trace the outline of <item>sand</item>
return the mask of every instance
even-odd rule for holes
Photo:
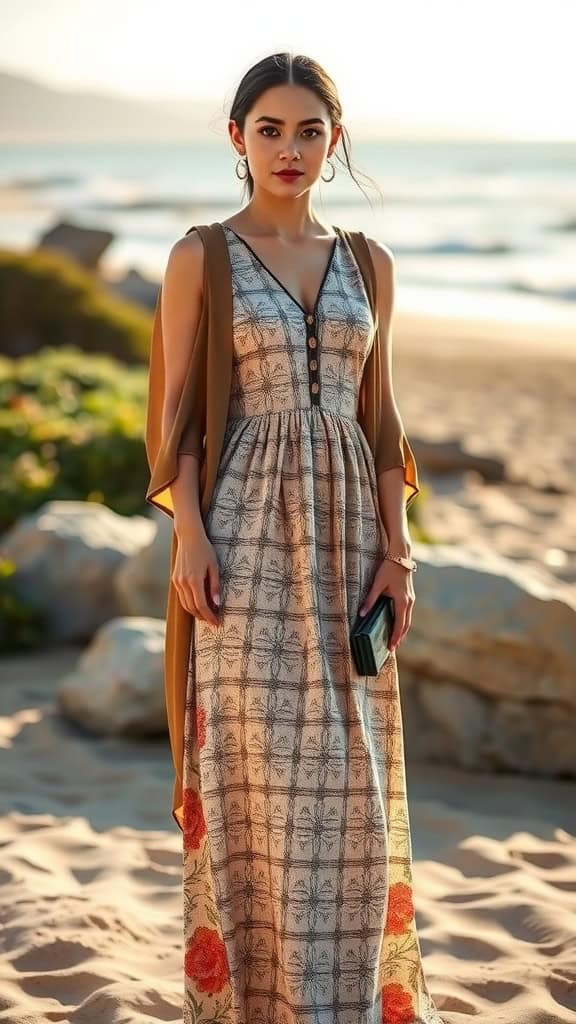
[[[516,561],[544,571],[571,587],[576,583],[576,363],[576,331],[551,326],[462,322],[455,319],[399,316],[393,333],[394,389],[409,439],[432,442],[459,441],[469,453],[502,461],[506,472],[505,483],[490,483],[474,471],[429,479],[425,471],[420,475],[432,486],[417,513],[424,532],[438,541],[495,550]]]
[[[1,659],[0,764],[0,1020],[16,1024],[68,1021],[78,1024],[149,1024],[154,1021],[181,1021],[182,989],[181,836],[170,816],[171,763],[166,739],[141,743],[91,737],[61,718],[54,707],[57,680],[76,663],[79,650],[69,647]],[[446,1024],[573,1024],[576,1005],[576,782],[467,772],[439,765],[407,764],[417,921],[428,983]],[[437,538],[497,546],[517,558],[545,565],[568,588],[575,582],[574,447],[569,444],[576,386],[574,345],[557,330],[525,332],[497,325],[479,330],[453,322],[401,317],[394,332],[396,391],[408,431],[426,439],[461,438],[482,453],[497,453],[511,470],[512,483],[488,484],[469,472],[437,481],[421,522]],[[562,492],[548,489],[562,476]]]

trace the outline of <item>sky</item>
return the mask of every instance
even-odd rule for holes
[[[442,128],[455,134],[538,139],[576,139],[576,105],[573,101],[576,0],[481,0],[402,0],[358,3],[353,0],[294,0],[288,4],[272,0],[221,0],[199,4],[189,0],[3,0],[0,9],[0,70],[31,76],[45,84],[70,89],[86,88],[140,99],[213,99],[218,109],[229,103],[242,74],[255,62],[270,53],[287,50],[312,56],[323,65],[337,85],[345,120],[382,121],[401,128]]]

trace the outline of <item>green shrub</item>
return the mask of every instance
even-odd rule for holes
[[[35,351],[45,346],[74,346],[86,351],[108,353],[128,363],[146,362],[148,358],[152,320],[151,313],[138,305],[109,293],[95,274],[54,250],[40,250],[22,253],[0,248],[0,323],[2,327],[1,351],[6,355],[17,356]]]
[[[150,513],[145,499],[149,473],[144,442],[148,369],[144,366],[129,367],[106,355],[89,355],[74,347],[60,348],[47,347],[32,355],[16,360],[0,356],[0,532],[9,528],[23,515],[31,513],[49,499],[99,501],[121,514]],[[427,489],[423,484],[422,493],[409,511],[412,538],[429,541],[419,523],[419,505],[427,499]]]
[[[0,654],[39,647],[44,641],[48,631],[45,617],[42,612],[26,605],[15,593],[12,581],[16,568],[13,562],[0,556]]]
[[[91,500],[104,503],[119,513],[128,515],[147,510],[144,497],[149,478],[144,442],[147,381],[147,367],[128,367],[105,355],[88,355],[75,348],[46,348],[33,355],[17,360],[0,357],[0,531],[9,528],[20,516],[32,512],[47,500],[60,499]]]

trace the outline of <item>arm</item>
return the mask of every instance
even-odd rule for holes
[[[392,254],[388,248],[368,238],[374,268],[377,297],[379,356],[377,398],[378,432],[374,445],[379,510],[383,528],[387,536],[383,538],[384,550],[396,555],[411,557],[411,543],[408,528],[406,490],[412,498],[417,492],[415,463],[404,434],[401,418],[395,401],[392,382],[392,348],[390,327],[394,302],[394,262]],[[379,594],[385,593],[392,597],[394,604],[394,626],[389,646],[393,652],[410,628],[415,596],[412,579],[412,572],[388,559],[383,559],[375,573],[372,583],[360,609],[360,614],[367,614]]]
[[[162,436],[167,439],[172,428],[190,360],[200,316],[202,297],[204,266],[204,246],[198,234],[194,232],[177,240],[170,251],[162,286],[161,314],[165,372],[165,394],[162,416]],[[204,530],[199,505],[199,470],[202,457],[201,438],[194,439],[178,455],[178,477],[170,484],[174,510],[174,528],[179,537]]]
[[[382,395],[382,443],[377,452],[375,461],[378,487],[379,507],[390,550],[394,554],[410,556],[411,547],[405,498],[405,458],[397,442],[404,434],[401,417],[394,397],[392,374],[392,337],[391,324],[394,306],[395,288],[395,267],[393,254],[390,249],[371,238],[367,238],[373,260],[377,287],[380,352],[380,368]]]
[[[192,405],[189,426],[180,441],[177,454],[178,472],[170,485],[174,515],[174,529],[177,545],[171,578],[182,606],[193,616],[216,625],[218,618],[215,608],[219,602],[219,567],[216,553],[206,534],[200,508],[199,493],[199,470],[203,455],[203,416],[200,410],[205,396],[197,392],[191,399]],[[202,309],[204,269],[204,245],[196,232],[178,240],[171,249],[163,282],[161,308],[165,382],[162,416],[162,438],[168,438],[173,427],[193,352]]]

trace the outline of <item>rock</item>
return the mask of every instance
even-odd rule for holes
[[[556,581],[498,556],[462,547],[413,543],[412,552],[419,566],[415,584],[416,598],[411,627],[399,650],[399,669],[407,756],[441,761],[476,770],[516,771],[545,776],[576,776],[576,674],[572,671],[576,653],[576,609],[573,594]]]
[[[50,635],[63,640],[86,640],[106,621],[121,613],[114,581],[115,572],[124,560],[150,544],[156,530],[156,523],[144,516],[122,517],[100,503],[76,501],[51,501],[43,505],[33,514],[20,519],[2,538],[2,555],[15,563],[14,588],[20,598],[46,614]]]
[[[536,701],[521,703],[513,701],[501,701],[496,704],[490,730],[484,741],[484,754],[486,761],[498,770],[506,769],[547,775],[576,775],[576,746],[574,739],[576,732],[576,712],[562,705]]]
[[[152,312],[154,312],[158,295],[159,282],[145,277],[136,269],[131,266],[124,275],[113,279],[101,277],[103,282],[109,291],[113,292],[123,298],[146,307]]]
[[[63,677],[57,689],[58,707],[62,713],[87,729],[98,734],[136,736],[151,736],[167,732],[167,724],[163,684],[163,657],[165,633],[165,620],[146,617],[122,617],[111,620],[99,629],[74,670]]]
[[[101,256],[115,238],[113,232],[100,229],[88,228],[65,221],[60,221],[50,229],[41,234],[37,243],[36,249],[48,248],[62,252],[86,268],[93,270],[97,269]]]
[[[503,482],[506,478],[506,465],[500,458],[478,455],[465,449],[460,439],[440,441],[432,441],[411,435],[411,442],[416,460],[420,468],[428,473],[439,474],[460,473],[466,471],[473,470],[486,480],[497,482]]]
[[[429,718],[428,727],[435,726],[435,732],[442,731],[442,742],[439,749],[447,755],[447,759],[468,768],[477,767],[481,762],[480,751],[489,725],[491,713],[490,701],[464,686],[450,683],[425,680],[417,687],[420,706]]]
[[[494,700],[539,701],[549,704],[565,704],[568,709],[576,710],[576,598],[544,572],[538,573],[494,553],[449,545],[430,545],[414,542],[411,550],[419,566],[415,581],[416,598],[410,631],[400,649],[403,662],[418,677],[463,685]]]
[[[114,577],[114,582],[118,604],[123,615],[140,615],[156,617],[165,617],[167,604],[171,545],[173,530],[171,519],[157,509],[152,509],[151,519],[156,523],[156,532],[150,544],[142,548],[134,555],[125,559],[121,564]]]

